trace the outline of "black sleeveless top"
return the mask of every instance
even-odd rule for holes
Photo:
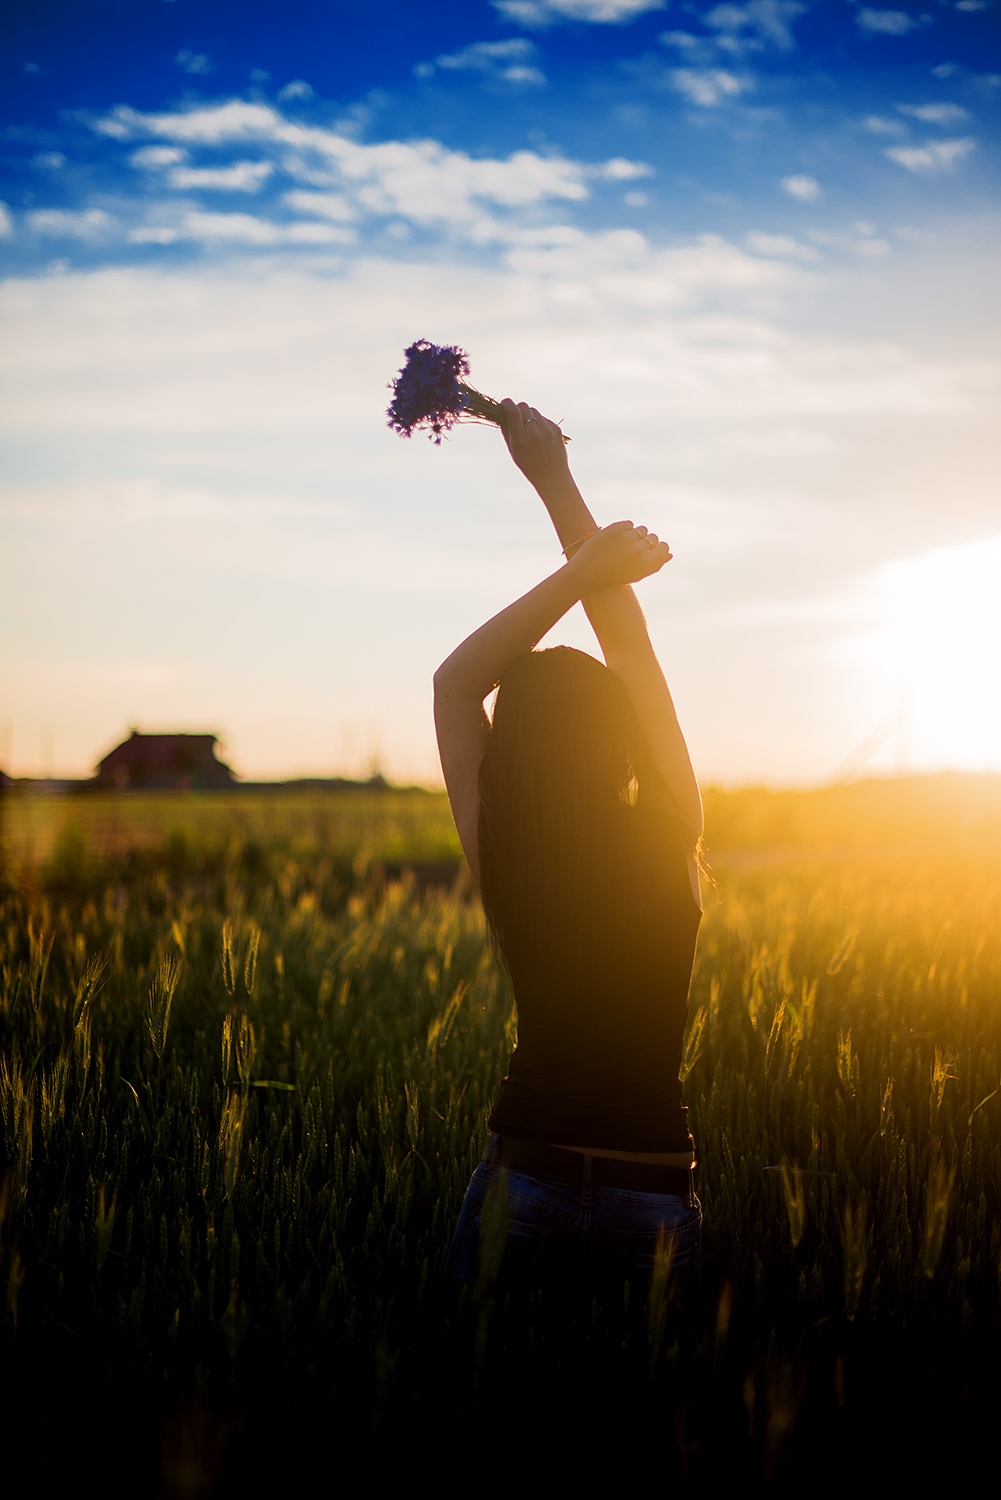
[[[489,1128],[502,1135],[555,1144],[643,1152],[679,1152],[692,1147],[679,1075],[692,969],[701,912],[692,894],[686,854],[673,816],[647,811],[636,818],[625,857],[611,856],[601,875],[600,917],[581,936],[565,972],[541,977],[510,965],[518,1011],[518,1041],[489,1119]]]

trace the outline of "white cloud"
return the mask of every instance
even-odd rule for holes
[[[212,64],[210,59],[206,54],[194,53],[186,49],[181,51],[176,55],[175,62],[186,72],[192,75],[208,75],[212,70]]]
[[[858,255],[871,258],[883,257],[892,253],[892,246],[887,240],[880,238],[864,238],[856,241],[851,247]]]
[[[863,121],[864,128],[871,133],[895,136],[900,136],[906,134],[906,127],[899,121],[869,114]]]
[[[720,105],[725,99],[737,97],[741,93],[753,87],[753,81],[721,69],[703,69],[680,68],[670,70],[669,79],[674,88],[694,104],[704,107],[714,107]]]
[[[749,46],[759,48],[769,45],[788,50],[796,46],[790,23],[807,9],[806,5],[794,0],[750,0],[744,4],[717,4],[702,17],[706,24],[721,34],[721,40],[745,48]]]
[[[790,268],[761,261],[714,235],[703,235],[691,244],[658,251],[639,231],[623,229],[592,234],[566,228],[548,237],[526,235],[506,253],[507,266],[528,277],[540,279],[567,308],[593,309],[600,304],[618,308],[619,315],[645,317],[668,308],[699,307],[703,301],[769,294],[791,284],[798,273]]]
[[[874,9],[863,7],[856,12],[856,24],[864,33],[898,36],[904,35],[930,21],[930,17],[924,16],[916,17],[903,11],[895,10]]]
[[[630,191],[624,195],[624,201],[626,205],[632,208],[641,208],[646,207],[649,203],[649,197],[646,193],[638,191]]]
[[[632,431],[643,432],[653,412],[706,422],[707,435],[730,423],[780,414],[911,413],[989,408],[994,396],[977,361],[935,362],[887,342],[859,344],[789,330],[779,312],[784,296],[812,285],[811,271],[764,261],[713,235],[663,250],[633,231],[584,235],[548,251],[512,251],[506,269],[361,260],[339,280],[288,269],[264,277],[258,272],[114,269],[47,282],[10,282],[0,292],[7,380],[3,420],[43,435],[56,429],[196,432],[215,422],[247,432],[293,426],[327,437],[332,417],[352,432],[365,412],[380,445],[384,385],[417,308],[433,329],[456,329],[474,353],[474,375],[495,395],[529,377],[548,401],[565,388],[581,425],[575,439],[585,444],[587,423],[611,405]],[[270,241],[273,228],[239,215],[199,215],[187,222],[197,233],[246,232]],[[328,364],[334,336],[351,358]],[[143,376],[139,385],[121,375],[130,369]]]
[[[988,8],[992,0],[956,0],[955,8],[959,11],[964,12],[978,12]]]
[[[537,65],[538,49],[527,38],[511,38],[500,41],[474,43],[453,54],[444,54],[437,57],[434,63],[418,64],[414,71],[418,77],[431,77],[437,69],[447,71],[470,71],[482,73],[493,79],[513,84],[542,85],[546,83],[545,75]]]
[[[897,105],[898,110],[902,113],[925,123],[947,125],[969,118],[969,112],[964,108],[952,102],[943,102],[916,106],[910,105]]]
[[[976,147],[976,139],[968,137],[942,141],[926,142],[923,147],[886,147],[885,155],[891,160],[913,172],[948,170],[964,159]]]
[[[166,226],[140,226],[130,231],[127,236],[128,243],[139,245],[147,244],[154,245],[166,245],[175,243],[179,237],[177,230]]]
[[[291,102],[297,100],[307,101],[315,97],[314,91],[310,84],[304,80],[293,80],[280,89],[277,96],[282,102]]]
[[[233,99],[226,104],[201,107],[182,112],[145,115],[126,106],[120,106],[109,116],[100,118],[93,123],[94,131],[122,141],[146,135],[159,135],[195,143],[216,145],[235,140],[298,140],[306,134],[306,128],[288,122],[270,106]]]
[[[208,213],[193,211],[184,215],[176,232],[178,237],[212,243],[224,242],[258,246],[338,244],[350,243],[354,237],[352,231],[323,224],[298,222],[280,223],[246,214],[232,213]]]
[[[259,191],[265,181],[275,170],[270,162],[241,161],[225,168],[199,168],[177,167],[170,174],[171,185],[179,189],[205,188],[253,193]]]
[[[66,163],[66,157],[59,151],[37,153],[31,160],[31,165],[39,169],[60,170]]]
[[[748,248],[755,253],[767,256],[786,257],[808,261],[818,260],[819,253],[815,248],[804,245],[790,236],[772,234],[764,232],[752,231],[747,234],[746,241]]]
[[[11,237],[14,232],[14,227],[12,218],[6,203],[0,201],[0,239]]]
[[[665,8],[666,0],[491,0],[492,5],[505,19],[532,29],[540,29],[565,21],[574,21],[598,24],[617,24],[631,21],[641,14]]]
[[[285,194],[283,201],[296,211],[340,222],[350,222],[358,219],[358,212],[354,205],[345,197],[339,194],[293,190]]]
[[[113,217],[100,209],[91,209],[82,211],[42,210],[34,211],[27,216],[28,225],[37,233],[53,237],[74,238],[86,241],[103,238],[114,224]]]
[[[527,151],[516,152],[506,159],[477,159],[433,141],[360,143],[338,131],[291,121],[268,105],[237,100],[182,112],[144,115],[124,107],[96,123],[94,129],[121,141],[148,134],[179,143],[217,146],[252,143],[293,152],[283,160],[285,169],[312,183],[340,190],[365,213],[404,218],[425,226],[438,221],[478,242],[507,238],[508,231],[486,208],[516,211],[552,201],[579,202],[587,197],[586,181],[594,169],[579,161]]]
[[[146,146],[132,153],[129,158],[130,164],[138,168],[149,169],[156,169],[178,164],[186,160],[188,153],[180,148],[163,146]]]
[[[665,46],[672,46],[683,52],[700,52],[706,49],[706,39],[687,32],[674,30],[659,34],[658,41]]]
[[[822,192],[821,186],[816,178],[808,174],[792,174],[781,179],[781,186],[790,195],[803,202],[814,202],[818,200]]]
[[[590,175],[610,181],[621,182],[636,180],[654,175],[654,169],[648,164],[619,157],[615,157],[591,169]]]
[[[856,238],[843,233],[813,229],[809,233],[809,237],[815,244],[830,248],[841,253],[846,253],[865,258],[880,258],[892,253],[892,247],[887,240],[876,237],[876,226],[870,221],[857,221],[853,226]]]

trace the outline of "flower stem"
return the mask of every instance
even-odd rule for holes
[[[466,411],[472,416],[490,422],[503,430],[506,425],[506,415],[503,408],[499,403],[484,395],[466,382],[459,381],[459,389],[470,399]]]
[[[467,414],[476,419],[485,421],[497,426],[503,431],[506,426],[506,414],[502,405],[480,392],[464,381],[459,381],[459,389],[470,398],[466,410]],[[564,442],[569,443],[570,439],[564,433]]]

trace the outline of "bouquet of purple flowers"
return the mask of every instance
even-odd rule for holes
[[[393,397],[387,413],[390,427],[401,435],[409,438],[416,430],[427,430],[431,441],[440,446],[442,435],[462,419],[484,421],[504,429],[505,411],[499,403],[483,395],[462,378],[469,374],[470,367],[467,352],[456,346],[439,346],[420,338],[405,350],[405,363],[391,386]]]

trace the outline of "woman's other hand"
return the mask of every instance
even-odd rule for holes
[[[673,557],[668,544],[642,526],[636,527],[629,521],[619,521],[599,530],[576,550],[567,565],[581,576],[580,589],[582,595],[595,590],[634,583],[659,571]]]
[[[516,465],[540,494],[549,486],[570,478],[564,437],[559,426],[526,403],[516,403],[510,398],[505,398],[501,403],[505,411],[507,419],[503,432],[510,453]]]

